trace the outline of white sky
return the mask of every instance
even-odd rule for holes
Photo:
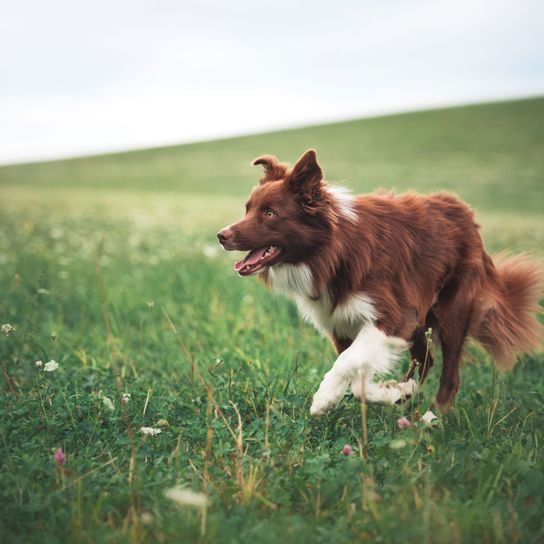
[[[3,0],[0,12],[0,162],[5,163],[176,143],[447,104],[544,94],[544,2],[540,0],[358,0],[329,2],[298,0],[103,1]]]

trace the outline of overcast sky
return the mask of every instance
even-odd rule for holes
[[[362,0],[326,2],[298,0],[102,1],[22,0],[2,3],[0,22],[0,159],[1,163],[67,156],[191,141],[403,110],[503,98],[544,94],[544,2],[540,0]]]

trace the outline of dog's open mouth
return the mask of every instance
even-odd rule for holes
[[[244,276],[258,273],[268,266],[278,256],[281,251],[281,249],[276,246],[271,245],[255,249],[249,252],[244,259],[237,261],[234,265],[234,270],[238,272],[240,275]]]

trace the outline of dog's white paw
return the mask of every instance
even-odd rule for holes
[[[364,386],[364,392],[366,401],[370,402],[388,404],[394,404],[397,402],[408,399],[418,391],[418,384],[412,379],[405,382],[397,382],[393,380],[382,382],[374,383],[367,381]],[[355,397],[361,398],[362,382],[360,378],[351,382],[351,389]]]
[[[409,398],[418,392],[419,388],[419,384],[413,379],[406,380],[408,381],[398,383],[398,386],[401,392],[401,399]]]
[[[311,416],[318,416],[323,415],[335,407],[340,402],[349,383],[349,381],[339,376],[331,370],[325,376],[313,398],[312,404],[310,410]]]

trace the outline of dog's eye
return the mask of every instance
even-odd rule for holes
[[[269,217],[273,217],[277,215],[272,211],[273,210],[268,209],[264,211],[265,215],[265,216]]]

